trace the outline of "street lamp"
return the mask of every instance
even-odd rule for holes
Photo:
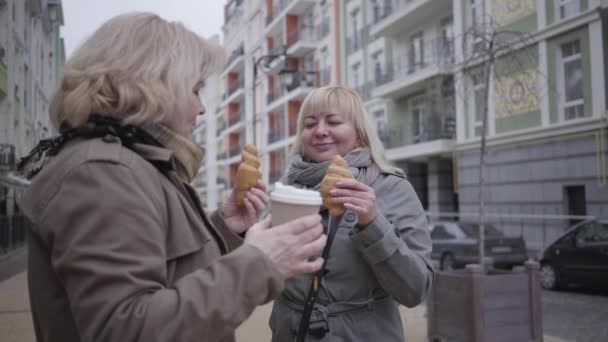
[[[258,68],[264,72],[267,72],[270,65],[274,60],[283,57],[283,68],[279,71],[279,75],[282,84],[285,88],[294,82],[294,77],[296,70],[285,67],[285,62],[289,56],[287,53],[287,48],[284,44],[280,53],[273,53],[261,56],[256,59],[254,57],[253,82],[252,86],[253,102],[253,140],[254,144],[257,144],[256,138],[258,115],[256,105],[257,98],[256,89],[256,83],[258,72]]]

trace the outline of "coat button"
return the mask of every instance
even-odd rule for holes
[[[356,218],[356,215],[354,213],[350,212],[345,215],[345,220],[348,222],[354,222]]]
[[[102,139],[105,143],[114,143],[118,142],[118,138],[115,136],[110,134],[106,134]]]

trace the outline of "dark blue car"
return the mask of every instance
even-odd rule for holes
[[[591,219],[575,225],[545,249],[541,254],[541,283],[544,289],[557,289],[566,287],[574,284],[602,290],[608,290],[608,219]]]

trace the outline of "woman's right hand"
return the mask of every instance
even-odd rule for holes
[[[302,217],[278,226],[271,227],[271,220],[270,215],[266,218],[253,226],[248,230],[245,239],[245,243],[248,243],[256,247],[266,254],[275,265],[279,271],[286,279],[299,274],[315,272],[321,268],[323,264],[323,259],[319,257],[312,261],[309,261],[310,258],[321,253],[327,241],[327,237],[323,233],[323,229],[320,215],[316,214]]]

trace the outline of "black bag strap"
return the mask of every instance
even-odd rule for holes
[[[333,240],[338,228],[336,224],[340,222],[341,216],[337,217],[333,217],[330,215],[328,219],[328,239],[322,254],[324,261],[321,269],[314,273],[302,314],[297,334],[295,338],[295,342],[304,342],[308,332],[309,324],[312,311],[318,295],[321,283],[326,273],[326,266]]]

